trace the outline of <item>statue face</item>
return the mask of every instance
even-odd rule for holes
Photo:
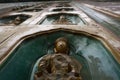
[[[67,49],[67,45],[64,41],[60,41],[56,43],[56,50],[61,53],[64,53]]]
[[[19,16],[15,18],[14,23],[16,25],[17,25],[21,23],[21,20]]]
[[[65,16],[61,15],[60,18],[61,19],[65,19]]]
[[[66,38],[58,38],[55,43],[55,51],[56,53],[60,53],[67,54],[68,52],[68,43]]]

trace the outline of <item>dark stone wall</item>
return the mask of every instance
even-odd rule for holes
[[[113,2],[120,1],[120,0],[93,0],[91,1],[96,1],[107,2],[107,1],[110,2],[108,1]]]
[[[35,1],[33,2],[38,1],[56,1],[54,0],[0,0],[1,3],[7,3],[12,2],[10,3],[15,2],[30,2]],[[65,1],[63,0],[56,0],[59,1]]]
[[[0,0],[0,2],[3,2],[3,3],[9,3],[10,2],[12,3],[12,2],[30,2],[30,1],[34,1],[35,2],[35,1],[72,1],[72,0]],[[120,1],[120,0],[88,0],[88,1]],[[73,1],[75,1],[73,0]],[[78,0],[78,1],[80,1]]]

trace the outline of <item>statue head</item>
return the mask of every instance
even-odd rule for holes
[[[17,25],[21,23],[21,18],[18,16],[17,16],[14,21],[14,24]]]
[[[65,11],[65,9],[60,10],[63,11]]]
[[[69,50],[69,47],[67,39],[63,37],[58,38],[55,42],[55,48],[54,49],[55,53],[57,53],[68,54]]]
[[[15,19],[16,21],[20,21],[21,20],[19,16],[18,15]]]
[[[66,18],[64,17],[66,16],[62,15],[60,16],[60,20],[62,20]]]

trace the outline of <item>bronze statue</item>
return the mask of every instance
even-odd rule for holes
[[[72,25],[72,22],[70,21],[68,21],[70,20],[64,17],[66,16],[62,15],[61,15],[58,20],[54,21],[53,24],[63,24]]]
[[[18,15],[18,18],[17,16],[13,22],[16,26],[17,25],[20,24],[22,20],[21,19]]]
[[[8,25],[13,25],[11,26],[19,25],[22,21],[20,17],[18,16],[13,20],[9,21]]]
[[[80,71],[82,67],[80,63],[76,60],[73,58],[69,56],[69,47],[67,39],[62,37],[63,38],[58,38],[55,42],[55,49],[54,47],[55,54],[49,54],[44,56],[40,61],[38,66],[38,70],[35,74],[34,76],[34,80],[82,80],[82,79],[80,75]]]
[[[63,9],[61,11],[63,12],[67,10]]]

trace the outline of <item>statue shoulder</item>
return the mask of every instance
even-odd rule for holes
[[[53,54],[47,54],[42,57],[45,58],[52,56],[51,55]]]
[[[76,58],[75,58],[71,56],[70,57],[72,61],[72,64],[73,62],[76,67],[78,66],[81,71],[82,65]]]

